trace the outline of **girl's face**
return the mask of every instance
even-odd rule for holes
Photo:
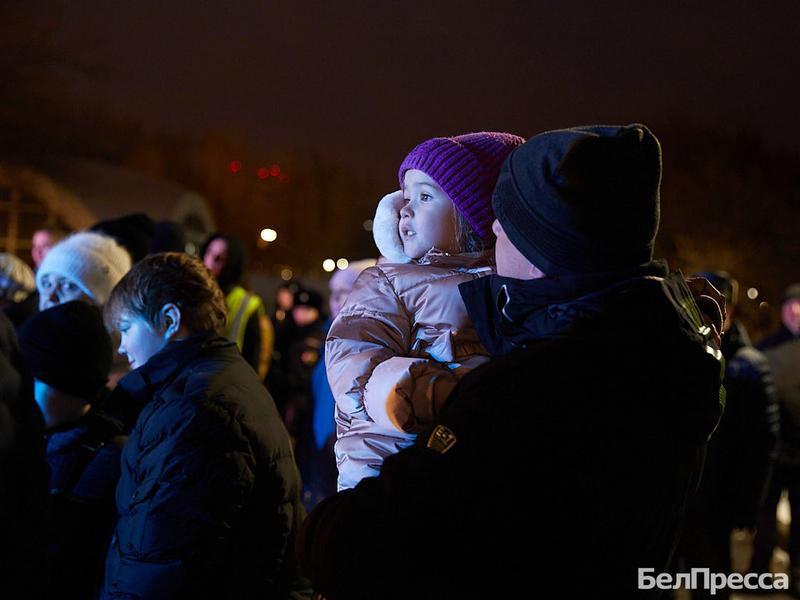
[[[450,198],[430,177],[420,170],[407,170],[404,176],[403,191],[405,204],[400,211],[399,233],[403,244],[405,254],[414,260],[420,258],[433,247],[449,253],[457,253],[455,208]]]
[[[165,335],[154,328],[142,317],[128,313],[122,313],[117,323],[117,328],[121,335],[120,345],[118,350],[119,354],[126,356],[130,364],[131,368],[135,369],[144,365],[155,354],[165,347],[168,340]]]

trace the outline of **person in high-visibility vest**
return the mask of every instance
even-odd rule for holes
[[[262,300],[257,294],[244,288],[240,283],[245,270],[246,257],[242,243],[235,237],[215,232],[204,244],[201,253],[205,265],[216,279],[225,296],[228,317],[223,335],[237,344],[241,353],[262,380],[269,370],[274,343],[274,329],[268,317]]]

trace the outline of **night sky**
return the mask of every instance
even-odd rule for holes
[[[800,82],[800,3],[796,0],[690,2],[585,2],[355,1],[327,2],[238,0],[233,2],[115,2],[86,0],[65,4],[51,14],[59,26],[54,42],[61,56],[102,66],[102,76],[72,79],[63,94],[83,96],[155,128],[202,132],[209,130],[231,132],[259,150],[280,154],[283,149],[316,151],[391,180],[404,153],[427,137],[479,130],[507,130],[527,136],[549,129],[589,123],[668,122],[670,118],[686,118],[729,131],[744,129],[760,131],[770,149],[800,150]]]

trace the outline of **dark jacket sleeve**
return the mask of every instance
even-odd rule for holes
[[[452,573],[453,569],[444,564],[439,539],[443,531],[451,531],[471,522],[457,507],[463,504],[462,490],[480,485],[474,467],[477,459],[475,455],[484,446],[478,442],[477,425],[486,422],[487,414],[473,403],[487,394],[487,388],[475,385],[463,386],[477,370],[466,376],[451,396],[458,398],[433,426],[419,435],[414,445],[387,458],[378,476],[365,478],[353,488],[339,493],[320,503],[310,514],[301,527],[296,546],[302,572],[312,581],[315,590],[330,599],[380,597],[387,585],[386,574],[405,565],[414,565],[412,570],[399,573],[392,580],[394,597],[414,597],[415,582],[437,580]],[[427,446],[442,423],[458,433],[458,442],[444,452]],[[407,596],[401,590],[403,585],[411,586]],[[352,565],[358,565],[358,576],[353,576]]]
[[[432,500],[436,495],[424,482],[428,480],[430,451],[420,447],[411,447],[387,459],[380,476],[363,479],[355,488],[341,492],[325,500],[314,509],[301,527],[296,547],[301,570],[312,582],[315,590],[331,600],[342,598],[374,598],[380,595],[379,590],[386,585],[385,580],[387,565],[406,565],[409,556],[416,556],[415,561],[425,562],[421,552],[413,547],[426,529],[424,513],[413,506],[423,501],[429,492]],[[398,577],[423,577],[418,573],[398,573]],[[352,565],[358,565],[359,575],[353,576]]]
[[[167,447],[163,461],[152,477],[145,477],[136,490],[128,507],[120,507],[120,521],[127,520],[124,527],[119,526],[111,546],[103,598],[138,597],[149,600],[205,596],[204,575],[214,572],[229,543],[231,526],[240,518],[243,502],[254,485],[253,456],[249,444],[236,421],[218,405],[201,401],[200,408],[169,437],[159,442]]]
[[[353,582],[351,577],[344,575],[353,564],[359,564],[360,569],[366,566],[362,560],[362,544],[369,543],[369,529],[359,526],[359,523],[372,521],[376,531],[380,526],[377,521],[381,516],[381,507],[390,500],[385,498],[379,481],[373,477],[364,480],[355,488],[341,492],[325,500],[316,507],[304,522],[297,540],[296,549],[302,572],[311,580],[316,591],[332,598],[347,597]]]

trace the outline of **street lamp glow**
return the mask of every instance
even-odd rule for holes
[[[336,261],[336,267],[340,270],[344,270],[345,268],[346,270],[349,265],[349,261],[345,258],[341,258]]]
[[[332,272],[335,270],[336,266],[336,262],[332,259],[325,259],[323,262],[323,267],[324,271],[328,272]]]
[[[261,230],[260,235],[261,239],[266,242],[274,242],[277,238],[277,232],[272,229],[266,228]]]

